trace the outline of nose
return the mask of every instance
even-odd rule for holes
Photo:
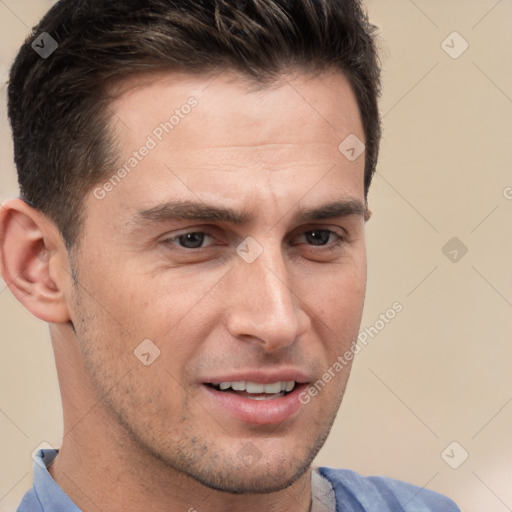
[[[267,249],[251,264],[239,259],[233,274],[229,292],[230,306],[227,315],[227,329],[233,337],[261,345],[266,352],[273,352],[294,343],[298,338],[306,332],[310,326],[310,317],[306,312],[299,292],[295,290],[280,249],[276,248],[273,252]]]

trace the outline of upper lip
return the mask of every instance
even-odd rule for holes
[[[294,381],[298,383],[306,383],[310,381],[306,373],[297,369],[287,368],[264,371],[260,369],[254,370],[239,371],[208,378],[201,380],[205,384],[209,384],[218,385],[223,382],[235,382],[246,381],[263,384],[268,384],[280,381]]]

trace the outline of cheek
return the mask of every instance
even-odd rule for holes
[[[366,267],[364,257],[356,264],[333,272],[329,279],[325,279],[317,288],[318,292],[314,295],[310,294],[307,300],[313,313],[312,324],[323,344],[327,359],[327,363],[332,364],[342,354],[349,350],[352,344],[357,338],[362,317],[366,285]],[[348,377],[350,363],[342,373]],[[337,382],[345,379],[336,378]]]
[[[319,315],[329,324],[335,324],[346,321],[350,323],[360,321],[366,288],[366,262],[363,254],[358,260],[352,260],[350,264],[346,262],[332,268],[326,273],[314,275],[302,284],[303,296]]]
[[[84,363],[93,381],[102,388],[107,388],[122,380],[124,375],[128,372],[138,371],[140,367],[144,368],[139,354],[138,359],[136,350],[145,339],[154,340],[154,334],[148,326],[159,323],[154,321],[152,308],[142,293],[137,293],[137,284],[134,280],[121,276],[118,270],[109,274],[103,272],[99,264],[94,268],[82,268],[79,277],[79,284],[74,295],[73,316],[77,339],[81,350]],[[152,358],[156,354],[150,344],[149,351]],[[148,353],[147,346],[143,353]]]
[[[204,316],[196,315],[219,279],[217,275],[205,272],[200,278],[195,274],[185,271],[162,270],[156,273],[142,273],[140,268],[133,266],[128,262],[123,268],[117,267],[115,274],[106,276],[103,268],[92,268],[87,274],[87,278],[82,280],[83,284],[82,289],[88,290],[86,298],[103,328],[109,329],[109,323],[114,328],[118,328],[131,338],[131,343],[148,338],[156,342],[165,340],[173,332],[179,329],[182,324],[190,321],[190,317],[194,317],[199,325],[207,320]]]

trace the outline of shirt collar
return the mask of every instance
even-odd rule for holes
[[[52,449],[39,449],[34,456],[34,491],[41,505],[43,512],[82,512],[64,492],[52,477],[48,471],[49,466],[53,463],[58,454],[58,450]],[[336,508],[336,500],[332,486],[328,480],[320,474],[316,468],[312,472],[312,503],[311,512],[321,512],[334,511]]]
[[[41,505],[43,512],[81,512],[79,508],[75,505],[54,480],[48,471],[48,467],[52,464],[58,454],[58,450],[50,449],[39,449],[34,456],[33,485],[34,491]]]

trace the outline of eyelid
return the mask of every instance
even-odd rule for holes
[[[217,232],[222,231],[219,227],[210,225],[200,225],[198,226],[188,226],[172,233],[167,233],[160,239],[160,243],[171,243],[179,247],[179,244],[174,243],[182,236],[193,233],[201,233],[217,241],[221,241],[222,237]],[[288,238],[293,240],[311,231],[328,231],[338,237],[338,242],[348,241],[348,233],[346,229],[341,226],[337,225],[310,224],[296,229],[290,234]],[[197,250],[209,247],[216,244],[210,244],[207,246],[196,249]],[[326,245],[331,245],[337,242],[331,242]],[[317,246],[320,247],[327,247],[325,246]]]
[[[159,243],[164,244],[170,244],[184,251],[189,251],[189,252],[193,250],[198,251],[202,249],[206,249],[216,244],[214,243],[211,243],[206,246],[203,246],[195,249],[191,249],[184,247],[180,246],[179,243],[175,243],[179,238],[188,234],[197,233],[203,234],[207,237],[211,238],[213,242],[215,242],[219,238],[213,234],[211,228],[198,226],[185,228],[173,233],[168,233],[160,239]]]
[[[212,239],[215,239],[215,237],[209,233],[205,231],[199,230],[194,230],[190,231],[187,231],[168,237],[162,241],[172,243],[180,238],[189,234],[194,234],[199,233],[205,235],[205,237],[208,237]]]
[[[320,225],[312,225],[305,227],[301,227],[300,230],[295,230],[291,235],[292,238],[298,237],[310,232],[315,231],[327,231],[337,236],[342,240],[346,240],[348,237],[348,233],[345,229],[340,226],[336,226],[328,225],[330,226]]]
[[[316,252],[326,251],[333,250],[347,242],[347,237],[343,235],[332,229],[321,227],[319,228],[310,228],[299,232],[293,235],[289,243],[291,247],[305,246],[304,249],[308,250],[312,250]],[[298,241],[299,238],[304,236],[311,231],[325,231],[329,232],[329,236],[334,235],[336,239],[329,241],[323,245],[319,245],[311,244],[306,241]]]

